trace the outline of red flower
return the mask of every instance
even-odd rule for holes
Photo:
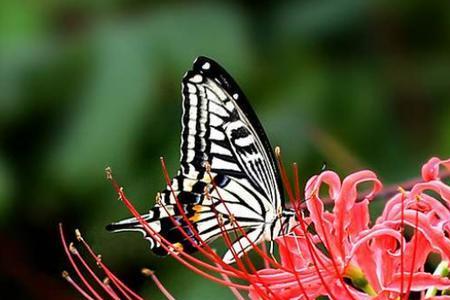
[[[283,265],[292,271],[270,268],[258,271],[259,277],[268,287],[284,299],[292,299],[315,298],[320,295],[326,295],[333,299],[407,299],[411,291],[424,291],[432,287],[442,290],[450,288],[450,279],[425,272],[425,262],[430,253],[438,253],[443,261],[448,261],[450,254],[450,240],[448,236],[450,232],[450,187],[439,180],[439,164],[450,168],[450,162],[434,158],[422,167],[423,182],[416,183],[408,193],[399,187],[399,192],[387,201],[383,212],[374,225],[369,227],[369,203],[381,188],[381,184],[373,172],[363,171],[352,174],[341,182],[336,173],[328,171],[309,179],[305,193],[308,217],[299,216],[300,224],[291,234],[277,240]],[[325,184],[328,188],[328,194],[333,206],[331,211],[324,210],[324,202],[319,195],[319,191]],[[368,195],[359,200],[357,189],[362,182],[373,182],[373,188]],[[251,293],[252,298],[260,298],[257,294]],[[435,196],[430,196],[429,191],[433,191]],[[313,228],[313,233],[305,228]]]
[[[399,187],[399,191],[387,201],[383,213],[370,227],[369,203],[381,189],[382,185],[373,172],[365,171],[354,173],[341,181],[336,172],[326,171],[310,179],[306,185],[304,207],[300,204],[300,191],[297,183],[293,192],[289,185],[285,169],[280,162],[280,168],[289,198],[296,212],[298,224],[290,234],[277,238],[280,262],[266,253],[264,245],[251,245],[266,263],[266,268],[258,270],[246,254],[240,258],[234,253],[236,266],[227,265],[204,241],[191,241],[205,259],[199,259],[176,247],[152,230],[141,217],[109,172],[108,176],[112,181],[121,200],[143,227],[173,258],[200,275],[231,288],[236,298],[243,299],[241,292],[247,293],[253,299],[314,299],[324,294],[331,299],[408,299],[411,292],[420,292],[423,299],[426,290],[428,299],[448,299],[448,296],[436,296],[438,290],[450,290],[450,280],[445,277],[450,255],[450,187],[438,178],[440,164],[450,171],[450,160],[444,161],[434,158],[422,167],[423,181],[414,183],[408,192]],[[132,291],[111,272],[78,233],[77,238],[109,278],[107,282],[101,282],[72,243],[68,247],[61,225],[60,230],[65,251],[77,275],[79,284],[65,272],[64,277],[87,299],[119,298],[132,299],[142,299]],[[232,232],[223,229],[222,235],[226,245],[230,247],[235,235],[247,235],[238,223],[234,222]],[[434,275],[426,271],[425,263],[430,253],[436,253],[443,260]],[[144,273],[151,277],[168,299],[173,299],[152,272],[145,268]],[[363,197],[358,191],[361,183],[372,183],[371,191]],[[84,276],[80,269],[85,269],[93,279],[100,292]],[[323,200],[320,192],[323,187],[328,187],[328,198]],[[331,210],[325,209],[325,203],[333,204]],[[217,215],[218,225],[223,225],[221,216]],[[183,228],[179,227],[180,232],[190,239]],[[294,164],[295,178],[298,183],[296,168]]]

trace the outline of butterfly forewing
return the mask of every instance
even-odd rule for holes
[[[238,179],[246,179],[251,184],[252,188],[263,196],[260,200],[270,202],[265,206],[276,207],[281,206],[282,196],[280,189],[280,180],[270,144],[255,114],[249,105],[244,95],[234,81],[219,65],[204,57],[200,57],[195,62],[192,70],[185,75],[182,85],[183,103],[181,154],[181,171],[184,176],[199,180],[203,179],[205,171],[204,164],[207,160],[211,166],[211,171],[215,174],[221,174]]]

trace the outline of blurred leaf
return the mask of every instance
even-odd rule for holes
[[[3,156],[0,156],[0,219],[1,219],[0,223],[6,223],[7,218],[6,217],[9,213],[12,205],[13,189],[12,191],[13,185],[13,176]]]
[[[19,109],[23,107],[23,99],[21,99],[24,78],[28,70],[30,65],[35,65],[44,58],[48,49],[43,30],[44,23],[44,17],[41,8],[35,3],[26,3],[19,1],[3,1],[0,5],[0,111],[0,115],[2,122],[11,119],[20,112]]]
[[[81,94],[80,106],[73,109],[77,112],[69,121],[68,128],[60,132],[60,143],[49,158],[53,174],[68,187],[73,183],[89,186],[89,177],[109,164],[123,171],[128,167],[132,156],[132,146],[138,136],[147,118],[152,118],[152,109],[161,92],[159,87],[161,75],[167,72],[166,68],[171,66],[170,62],[175,62],[178,70],[186,70],[195,56],[202,54],[220,57],[227,61],[239,71],[239,63],[249,57],[244,41],[242,20],[229,7],[212,5],[193,8],[187,7],[176,10],[160,10],[143,19],[114,25],[108,22],[100,26],[92,34],[92,39],[95,65],[93,65],[91,82]],[[189,29],[190,34],[181,33],[179,27]],[[213,43],[208,42],[218,36],[225,37]],[[154,133],[148,132],[146,138],[151,140]],[[161,56],[167,57],[167,61],[161,61]],[[156,140],[153,147],[160,146]],[[237,45],[230,49],[227,45]]]
[[[371,5],[371,1],[346,0],[344,1],[315,1],[299,2],[292,1],[286,2],[278,8],[275,15],[275,19],[274,23],[276,27],[276,31],[282,33],[287,38],[291,38],[298,36],[313,38],[321,37],[326,34],[336,33],[345,28],[352,26],[359,22],[363,21],[367,18],[367,14]]]
[[[118,166],[123,165],[131,150],[131,144],[146,112],[151,110],[157,84],[154,71],[147,67],[147,60],[144,53],[135,51],[138,41],[126,32],[121,33],[108,30],[103,30],[94,42],[96,63],[93,67],[91,84],[86,87],[86,91],[81,93],[82,100],[79,107],[73,109],[79,110],[70,120],[71,124],[67,130],[61,132],[60,145],[56,150],[51,152],[51,166],[55,174],[62,174],[61,180],[68,182],[76,180],[77,184],[89,184],[89,177],[110,164]]]

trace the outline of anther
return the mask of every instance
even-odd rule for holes
[[[406,191],[402,188],[404,187],[399,186],[398,189],[398,191],[404,195],[406,194]]]
[[[63,271],[62,272],[62,277],[65,279],[71,278],[70,277],[69,273],[65,270]]]
[[[101,267],[102,263],[102,257],[99,253],[96,257],[96,262],[97,266]]]
[[[111,166],[110,168],[109,166],[105,168],[106,177],[108,180],[112,180],[112,171]]]
[[[75,235],[77,240],[80,241],[83,239],[81,233],[79,229],[75,229]]]
[[[205,168],[207,173],[209,174],[211,171],[211,166],[208,161],[206,161],[204,162],[204,166]]]
[[[274,150],[276,156],[278,159],[281,155],[281,150],[279,146],[276,146]]]
[[[217,219],[219,223],[219,225],[223,225],[224,224],[223,215],[219,213],[217,216]]]
[[[208,200],[211,200],[212,198],[209,192],[209,187],[207,186],[205,186],[204,191],[205,195]]]
[[[235,214],[231,214],[229,215],[230,223],[234,224],[235,222],[236,224],[236,219],[234,215]]]
[[[77,255],[78,255],[78,252],[73,243],[72,241],[69,245],[69,249],[72,254]]]
[[[277,210],[277,214],[278,218],[281,218],[282,216],[282,207],[278,207]]]
[[[156,204],[161,205],[161,195],[158,191],[156,194],[155,200]]]
[[[143,268],[142,270],[141,268],[141,273],[146,276],[152,276],[154,273],[154,271],[147,268]]]

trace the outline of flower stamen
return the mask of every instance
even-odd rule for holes
[[[62,273],[62,277],[71,285],[84,297],[88,300],[95,300],[85,291],[72,279],[67,271],[63,271]]]
[[[141,271],[142,274],[146,276],[151,278],[154,282],[155,284],[164,296],[169,300],[175,300],[175,299],[168,291],[160,281],[156,275],[155,276],[155,272],[149,269],[145,268],[144,267]]]

